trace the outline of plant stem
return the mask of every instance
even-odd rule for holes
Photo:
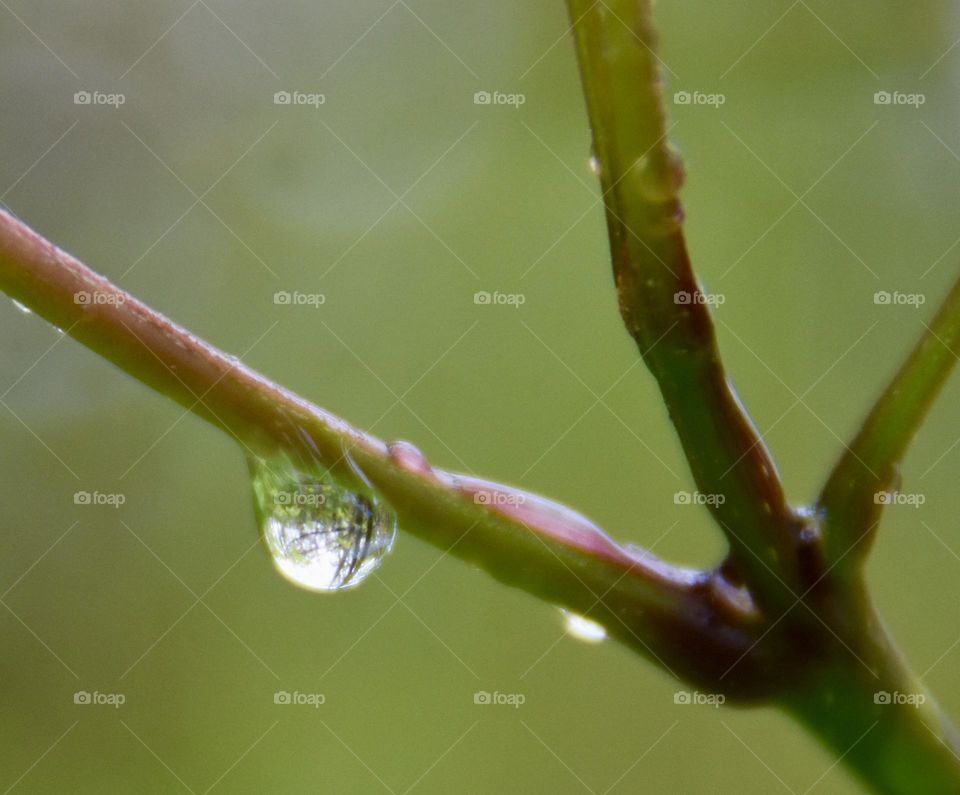
[[[864,475],[874,469],[887,479],[949,369],[960,334],[960,297],[955,289],[924,340],[901,372],[830,481],[820,515],[795,514],[787,507],[774,464],[736,397],[723,369],[709,312],[691,266],[682,233],[682,209],[677,195],[684,175],[679,159],[668,143],[650,0],[568,0],[605,202],[614,273],[622,316],[660,387],[700,491],[725,497],[711,511],[730,543],[731,568],[758,602],[767,628],[760,641],[775,648],[778,681],[768,695],[794,714],[879,792],[960,793],[956,733],[931,699],[921,707],[873,702],[876,692],[915,694],[921,692],[873,612],[860,576],[845,576],[844,555],[859,561],[867,548],[851,550],[873,527],[863,502],[879,482]]]
[[[707,304],[691,268],[682,231],[682,209],[677,195],[684,175],[678,154],[669,146],[660,89],[661,81],[649,0],[568,0],[607,214],[611,251],[621,313],[661,391],[700,492],[715,496],[710,509],[729,542],[734,565],[748,575],[757,599],[789,604],[790,594],[784,582],[796,587],[799,575],[789,569],[797,539],[798,523],[786,503],[776,468],[763,442],[736,397],[723,369]]]
[[[857,648],[856,657],[847,649],[835,648],[835,655],[814,664],[816,673],[787,695],[784,701],[785,709],[805,725],[848,765],[862,781],[876,791],[893,795],[943,795],[960,792],[960,736],[934,699],[910,672],[866,597],[861,587],[847,602],[849,615],[858,616],[854,622]]]
[[[856,437],[837,462],[822,491],[817,508],[824,518],[829,560],[834,561],[846,555],[843,566],[848,571],[860,566],[868,553],[884,504],[876,498],[879,492],[895,490],[898,485],[898,468],[908,446],[956,362],[960,351],[960,279],[958,279],[919,341],[872,408]]]
[[[402,528],[451,554],[478,565],[503,582],[600,621],[611,634],[680,675],[702,681],[717,677],[716,668],[728,664],[751,648],[753,627],[749,616],[730,597],[721,574],[674,568],[647,554],[623,549],[583,516],[533,494],[433,468],[411,444],[398,443],[389,446],[280,387],[155,312],[7,214],[0,211],[0,289],[139,380],[233,436],[252,455],[269,455],[277,450],[309,460],[319,459],[343,481],[364,489],[345,459],[345,450],[396,511]],[[746,665],[742,684],[731,683],[732,689],[753,687]],[[688,648],[701,648],[704,652],[691,660]]]

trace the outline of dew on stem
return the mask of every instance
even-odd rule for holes
[[[601,165],[596,153],[592,151],[589,158],[588,163],[591,172],[596,176],[601,176]]]
[[[392,548],[396,535],[396,517],[376,496],[359,492],[342,484],[325,468],[319,465],[300,467],[283,455],[267,459],[253,457],[249,460],[256,511],[262,537],[277,570],[287,579],[305,589],[322,592],[335,591],[358,585],[377,569]]]
[[[561,612],[564,622],[564,627],[568,635],[583,642],[594,644],[599,643],[606,639],[607,635],[605,628],[598,623],[581,615],[561,608]]]

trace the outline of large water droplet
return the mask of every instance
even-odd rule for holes
[[[589,643],[599,643],[606,639],[606,631],[603,626],[585,617],[561,608],[560,612],[564,619],[564,626],[567,633],[578,640]]]
[[[315,591],[334,591],[358,585],[376,569],[392,548],[396,534],[396,517],[376,497],[347,488],[321,467],[306,472],[283,457],[257,459],[250,462],[255,503],[262,536],[277,569],[283,576],[300,587]]]

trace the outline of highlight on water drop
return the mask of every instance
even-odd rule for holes
[[[357,586],[378,568],[393,546],[396,535],[396,517],[377,497],[346,487],[321,466],[298,467],[283,455],[266,459],[250,459],[255,506],[262,537],[277,569],[286,579],[305,589],[322,592],[334,591]]]
[[[580,615],[561,608],[560,612],[563,617],[565,630],[570,636],[587,643],[595,644],[604,641],[607,636],[605,628],[600,624]]]
[[[589,167],[591,172],[596,176],[601,176],[601,165],[598,157],[595,152],[591,152],[588,162]]]

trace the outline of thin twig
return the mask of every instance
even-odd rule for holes
[[[853,442],[844,450],[822,490],[817,506],[825,525],[828,558],[832,561],[838,559],[867,528],[874,528],[847,558],[845,569],[851,570],[861,565],[869,550],[881,512],[899,486],[899,466],[910,443],[960,355],[960,279],[958,279],[908,357],[872,407]]]
[[[6,213],[0,212],[0,289],[139,380],[232,435],[252,455],[284,454],[322,462],[345,482],[366,489],[342,452],[347,449],[365,476],[397,511],[401,527],[453,555],[482,567],[498,579],[561,606],[589,615],[607,626],[610,633],[679,674],[707,682],[752,645],[752,618],[720,575],[671,567],[648,554],[621,547],[586,518],[549,500],[503,485],[464,477],[433,468],[413,446],[405,443],[385,444],[279,386],[165,318],[49,242]],[[701,648],[705,652],[690,659],[689,648]],[[748,664],[742,681],[749,683]]]

